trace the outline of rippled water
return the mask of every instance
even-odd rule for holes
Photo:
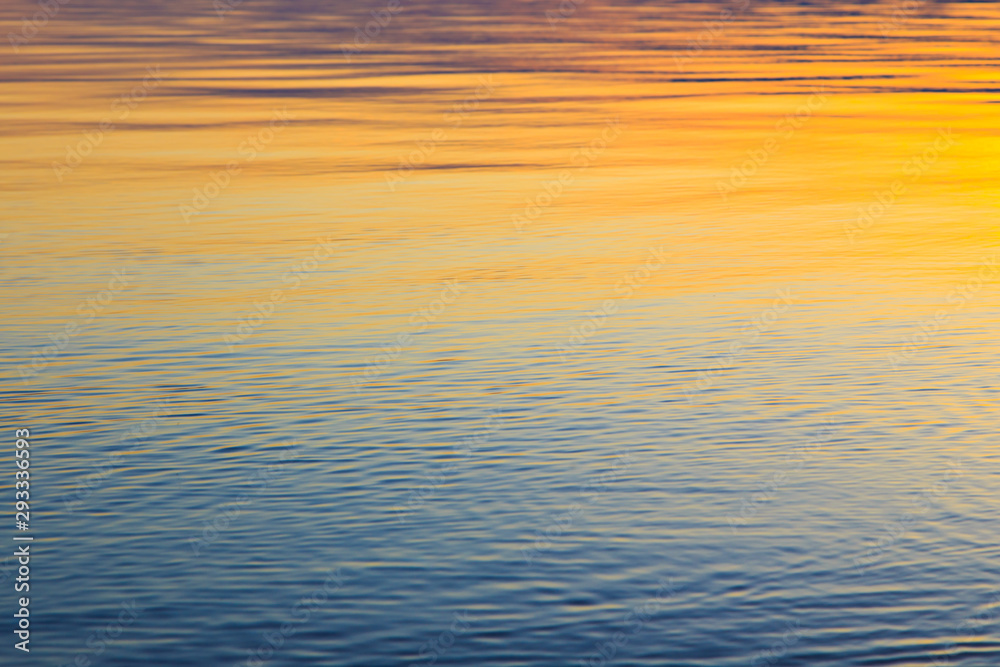
[[[3,665],[103,665],[863,665],[998,665],[997,383],[997,6],[982,2],[465,2],[246,2],[216,3],[67,2],[33,34],[20,23],[40,6],[24,2],[4,4],[1,242],[6,429],[30,428],[32,482],[31,655],[3,646]],[[12,558],[0,562],[4,609],[14,608]],[[13,443],[2,465],[4,495],[13,495]]]

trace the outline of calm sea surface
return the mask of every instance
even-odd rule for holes
[[[24,1],[3,3],[0,147],[4,445],[0,468],[8,547],[1,562],[3,665],[649,666],[1000,665],[997,412],[1000,282],[997,4],[988,2],[693,2],[591,1],[157,2],[73,0],[49,9]],[[31,535],[31,654],[14,650],[14,534]],[[14,430],[31,429],[31,530],[14,529]]]

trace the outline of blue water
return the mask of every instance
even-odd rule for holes
[[[948,294],[973,278],[996,249],[986,177],[969,185],[969,199],[911,198],[850,246],[842,223],[893,175],[871,164],[912,154],[949,121],[966,125],[967,147],[990,138],[989,83],[957,77],[941,85],[923,128],[896,144],[872,140],[870,158],[860,159],[837,126],[885,128],[881,111],[910,109],[908,95],[965,64],[986,80],[996,57],[947,56],[947,49],[985,49],[998,19],[979,3],[926,3],[889,45],[875,34],[886,3],[759,3],[739,17],[690,82],[673,82],[673,57],[724,4],[588,3],[551,29],[542,3],[413,3],[350,63],[339,48],[379,5],[246,2],[220,18],[211,6],[68,5],[2,71],[15,118],[3,133],[5,188],[3,263],[6,433],[0,491],[13,497],[14,429],[31,429],[31,514],[31,542],[30,655],[16,651],[8,620],[2,665],[433,665],[910,666],[936,664],[992,667],[1000,663],[996,427],[996,277],[991,273],[957,305]],[[803,152],[824,151],[809,172],[791,157],[723,207],[714,186],[787,110],[753,110],[755,100],[796,96],[793,110],[822,77],[833,96],[874,95],[884,105],[869,113],[844,101],[802,134]],[[171,73],[129,121],[61,185],[50,166],[141,74],[148,61]],[[298,117],[191,226],[181,223],[178,207],[285,103]],[[519,234],[509,221],[616,112],[631,126],[552,208]],[[384,179],[454,101],[467,99],[490,72],[506,85],[435,150],[434,163],[388,192]],[[77,310],[130,261],[136,276],[90,319]],[[923,182],[958,188],[977,154],[957,151]],[[939,46],[908,83],[885,77],[896,57],[922,53],[922,34]],[[809,76],[789,84],[773,66],[787,55],[774,35],[787,39]],[[890,358],[942,307],[946,319],[894,368]],[[86,328],[33,371],[29,363],[72,321]],[[0,562],[2,609],[15,610],[13,557]],[[266,318],[252,313],[278,287],[285,291]],[[13,26],[37,8],[28,4],[2,10]],[[319,240],[333,235],[336,249],[311,265]]]

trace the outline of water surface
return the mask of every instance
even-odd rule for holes
[[[1000,657],[995,432],[997,264],[996,6],[981,2],[563,2],[477,2],[325,3],[244,1],[240,5],[70,2],[0,63],[3,98],[2,340],[8,429],[32,429],[32,655],[5,648],[4,664],[185,665],[781,665],[996,665]],[[5,3],[5,35],[39,6]],[[138,613],[116,637],[101,631],[133,600]],[[368,42],[355,38],[376,11],[383,19]]]

